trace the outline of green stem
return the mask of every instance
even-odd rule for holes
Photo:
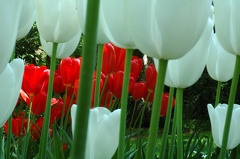
[[[129,126],[129,129],[131,129],[133,118],[135,114],[137,103],[137,101],[135,101],[134,104],[133,112],[131,118]]]
[[[10,117],[8,119],[8,127],[7,140],[7,144],[6,155],[6,159],[10,159],[10,149],[11,145],[12,133],[12,115],[10,115]]]
[[[4,151],[3,140],[3,127],[1,127],[0,130],[0,158],[4,158],[4,152],[3,149]]]
[[[48,86],[48,90],[47,97],[46,106],[44,114],[44,121],[41,136],[40,144],[39,157],[40,159],[44,159],[46,158],[47,150],[48,132],[50,120],[51,105],[51,101],[52,97],[53,87],[54,73],[56,65],[56,58],[57,48],[58,44],[57,43],[53,43],[52,54],[50,66],[50,73]]]
[[[126,56],[124,70],[123,88],[122,90],[121,107],[120,125],[119,143],[118,152],[118,159],[123,159],[124,157],[125,140],[126,122],[127,104],[128,99],[129,81],[131,65],[132,51],[134,50],[130,49],[127,49],[126,52]]]
[[[100,86],[101,76],[102,64],[103,50],[104,46],[103,44],[99,44],[98,47],[98,58],[97,67],[96,82],[95,88],[94,101],[94,107],[99,106],[100,104]]]
[[[27,130],[27,134],[28,133],[30,129],[31,115],[32,105],[32,101],[33,97],[31,95],[30,97],[30,106],[28,116]]]
[[[177,88],[177,96],[176,94],[177,98],[176,100],[177,102],[177,158],[179,159],[183,159],[183,145],[182,130],[182,109],[183,93],[183,89],[181,88]]]
[[[226,119],[225,123],[223,136],[221,149],[220,154],[220,159],[224,159],[227,149],[227,145],[229,133],[230,126],[232,115],[233,107],[236,95],[237,87],[239,78],[240,68],[240,57],[238,54],[236,57],[236,62],[235,66],[234,73],[231,86],[229,98],[228,103],[228,107],[226,117]]]
[[[220,100],[221,88],[222,83],[223,82],[219,81],[218,82],[216,93],[215,106],[215,107],[219,104]]]
[[[73,143],[71,153],[71,159],[84,159],[85,157],[85,153],[87,136],[88,124],[89,112],[91,103],[92,91],[92,81],[95,63],[96,55],[95,51],[96,51],[97,29],[98,22],[99,0],[88,0],[87,7],[87,13],[85,29],[85,33],[83,45],[83,57],[81,70],[80,77],[80,83],[78,89],[77,105],[78,105],[76,116],[76,121],[75,126]]]
[[[176,134],[177,120],[177,109],[176,111],[177,104],[175,107],[173,121],[172,129],[172,133],[170,143],[168,154],[168,158],[171,159],[173,159],[174,152],[175,140]]]
[[[62,113],[61,115],[60,126],[61,127],[63,128],[63,124],[65,113],[66,106],[67,102],[68,88],[70,86],[66,86],[65,90],[64,101]]]
[[[174,92],[174,88],[172,87],[170,87],[170,92],[168,102],[167,114],[166,117],[164,127],[162,139],[162,145],[160,151],[160,158],[165,158],[165,154],[166,150],[167,141],[169,129],[171,119],[172,105],[173,96]]]
[[[155,150],[156,144],[157,135],[159,123],[160,117],[159,119],[159,114],[161,107],[162,98],[154,98],[153,107],[152,112],[150,125],[148,142],[147,151],[146,155],[148,159],[153,159],[155,154]],[[164,87],[164,83],[166,72],[167,65],[168,61],[163,59],[159,59],[159,63],[157,80],[156,84],[154,97],[162,96],[162,94]]]

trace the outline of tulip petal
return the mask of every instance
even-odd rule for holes
[[[99,126],[98,132],[96,136],[95,143],[95,159],[111,159],[115,152],[118,146],[119,129],[120,125],[120,116],[121,110],[119,109],[111,113],[110,115],[103,119],[103,120]]]
[[[19,59],[16,59],[9,64],[7,64],[7,65],[3,72],[0,74],[1,92],[0,90],[1,102],[0,100],[1,105],[0,110],[1,108],[0,115],[1,119],[0,122],[0,126],[1,128],[12,112],[15,107],[17,100],[19,96],[23,73],[24,67],[23,61]]]
[[[3,0],[2,2],[1,0],[0,11],[0,19],[1,23],[0,28],[0,60],[1,58],[0,67],[0,73],[3,71],[11,56],[14,48],[17,36],[18,26],[19,22],[20,14],[22,3],[21,1],[9,0]]]

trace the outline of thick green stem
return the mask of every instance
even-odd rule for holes
[[[215,105],[216,106],[219,104],[220,100],[221,88],[222,82],[220,81],[218,81],[217,89],[216,92]]]
[[[122,90],[121,107],[120,125],[119,143],[118,152],[118,159],[123,159],[124,157],[125,140],[126,122],[127,105],[128,97],[129,81],[131,65],[132,51],[134,50],[130,49],[127,49],[126,52],[126,56],[124,70],[123,88]]]
[[[1,127],[0,130],[0,158],[4,158],[4,152],[3,139],[3,127]]]
[[[146,156],[147,156],[148,159],[153,159],[155,154],[156,141],[157,137],[159,123],[160,117],[159,119],[159,114],[161,107],[162,98],[154,98],[152,111],[151,118],[149,133],[148,143]],[[157,80],[156,84],[154,97],[161,97],[164,88],[164,84],[166,72],[167,65],[168,61],[163,59],[159,59],[159,63]]]
[[[46,106],[44,114],[44,121],[41,135],[40,146],[39,155],[39,159],[44,159],[46,158],[47,150],[48,133],[50,120],[51,104],[51,100],[52,98],[54,74],[56,65],[56,58],[57,48],[58,44],[57,43],[53,43],[52,54],[50,66],[50,73],[48,86],[48,90],[47,97]]]
[[[182,109],[183,93],[183,89],[181,88],[177,88],[177,95],[176,93],[177,99],[176,98],[177,104],[177,159],[183,159],[183,145],[182,130]]]
[[[221,149],[220,154],[220,159],[224,159],[226,154],[227,146],[228,139],[230,126],[232,115],[233,107],[236,95],[237,87],[239,78],[240,68],[240,57],[238,54],[236,57],[236,61],[234,73],[231,86],[229,98],[228,103],[228,107],[226,116],[226,120],[225,123],[223,136]]]
[[[88,0],[87,7],[87,13],[85,29],[85,33],[83,45],[83,57],[81,69],[80,74],[80,81],[78,89],[77,105],[78,105],[76,116],[76,121],[75,126],[73,143],[71,153],[71,159],[84,159],[85,157],[85,153],[87,136],[88,124],[89,112],[91,103],[92,93],[92,84],[96,55],[96,48],[97,32],[98,18],[99,4],[99,0]]]
[[[172,105],[173,96],[174,92],[174,88],[172,87],[171,86],[170,91],[168,102],[167,114],[166,117],[164,127],[162,139],[162,145],[160,151],[160,158],[165,158],[166,147],[167,143],[169,128],[171,119]]]
[[[99,106],[100,104],[100,84],[101,76],[102,64],[103,50],[104,46],[103,44],[99,44],[98,47],[98,58],[97,67],[96,82],[95,88],[94,101],[94,107]]]

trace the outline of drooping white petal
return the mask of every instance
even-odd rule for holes
[[[6,67],[4,70],[0,75],[0,83],[1,87],[0,94],[1,98],[0,103],[0,127],[4,126],[3,125],[9,117],[16,105],[16,103],[20,93],[20,90],[22,82],[22,78],[24,69],[24,65],[22,60],[18,59],[14,59],[9,65],[8,63]]]

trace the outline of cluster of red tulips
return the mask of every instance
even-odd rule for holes
[[[14,135],[19,137],[25,134],[29,126],[30,126],[29,130],[31,131],[33,139],[39,139],[42,127],[47,97],[47,90],[49,75],[49,69],[45,66],[36,66],[32,64],[25,65],[25,67],[21,91],[19,101],[12,119],[12,132]],[[62,123],[61,126],[68,124],[71,120],[69,114],[71,105],[76,103],[76,99],[78,91],[79,75],[81,67],[81,58],[76,58],[68,57],[61,60],[57,70],[55,71],[53,88],[54,96],[51,100],[51,105],[50,124],[52,124],[56,121]],[[113,110],[116,106],[116,101],[121,98],[122,87],[124,71],[124,63],[126,50],[115,46],[111,43],[109,43],[104,45],[102,64],[102,69],[100,83],[100,106],[106,107]],[[139,77],[143,67],[143,62],[141,58],[133,56],[131,62],[129,93],[134,100],[143,100],[146,102],[153,102],[157,73],[155,66],[153,64],[149,64],[145,69],[146,75],[145,81],[139,81]],[[167,109],[169,95],[166,93],[162,95],[162,108],[159,116],[165,116]],[[93,77],[92,103],[91,107],[94,107],[94,98],[96,79],[96,73],[94,73]],[[7,132],[8,122],[4,126],[5,132]],[[32,118],[28,118],[28,113],[29,112]],[[172,105],[174,106],[175,102],[173,99]],[[31,119],[31,121],[27,120]]]

